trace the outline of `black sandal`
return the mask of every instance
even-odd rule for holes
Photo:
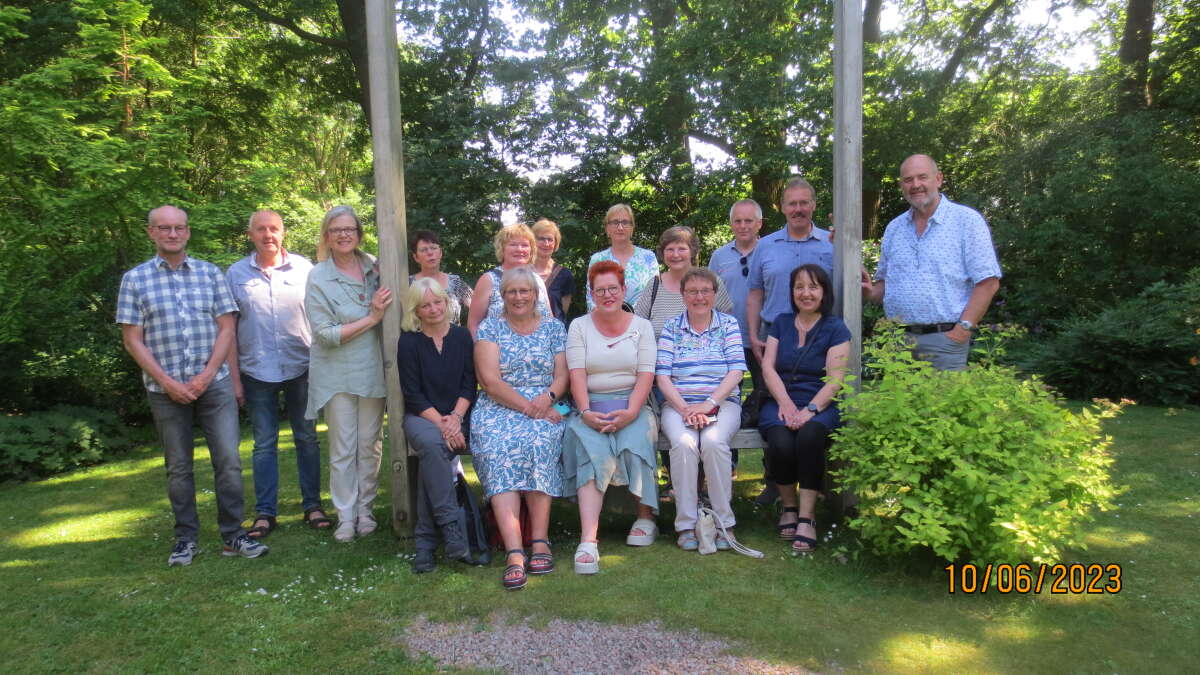
[[[332,521],[326,515],[322,508],[318,506],[306,509],[304,513],[304,522],[311,528],[315,530],[324,530],[331,527]],[[313,513],[319,513],[322,515],[314,517]]]
[[[257,514],[252,523],[252,527],[247,529],[246,534],[253,539],[260,539],[265,538],[276,528],[276,517],[261,514]],[[266,526],[257,525],[259,521],[267,522]]]
[[[533,553],[530,557],[528,568],[528,573],[534,575],[541,575],[548,574],[554,571],[555,567],[553,554],[551,549],[551,552],[543,553]],[[531,544],[543,543],[550,549],[551,545],[547,539],[532,539]]]
[[[812,553],[816,548],[818,543],[815,538],[805,536],[798,533],[793,536],[792,553],[798,555]],[[800,524],[813,525],[815,535],[815,522],[809,518],[798,518],[797,523],[797,532]]]
[[[783,513],[796,513],[798,518],[797,522],[789,523],[781,523],[776,525],[779,538],[785,540],[793,540],[799,520],[798,513],[798,507],[783,507],[781,514],[781,518]]]
[[[527,580],[527,575],[524,562],[521,564],[511,564],[506,567],[501,577],[502,585],[506,590],[518,590],[526,586]],[[524,559],[525,555],[524,549],[513,549],[506,552],[506,557],[515,554],[521,554]],[[519,573],[519,575],[510,577],[513,573]]]

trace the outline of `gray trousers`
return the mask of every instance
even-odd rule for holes
[[[197,542],[199,529],[193,467],[194,457],[193,421],[198,422],[205,435],[214,472],[214,483],[218,512],[218,524],[222,538],[228,540],[243,534],[243,487],[239,448],[240,439],[238,409],[231,378],[227,377],[211,384],[204,394],[190,404],[178,404],[163,393],[147,392],[151,410],[163,449],[166,468],[168,497],[175,516],[175,535],[176,539]]]
[[[415,451],[419,459],[418,472],[417,510],[414,534],[416,549],[435,550],[441,540],[439,527],[458,520],[459,510],[455,489],[454,455],[447,446],[438,427],[420,416],[405,414],[403,428],[410,447]],[[469,438],[469,432],[463,435]]]
[[[917,358],[930,362],[936,370],[966,370],[968,356],[970,349],[970,341],[961,344],[947,337],[945,333],[931,333],[920,335],[909,333],[908,337],[914,344],[914,354]]]

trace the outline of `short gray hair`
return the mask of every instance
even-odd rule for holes
[[[751,205],[755,208],[756,218],[758,220],[762,220],[763,216],[761,206],[754,200],[749,198],[745,198],[734,203],[731,207],[729,214],[730,222],[733,218],[733,213],[736,207],[743,205]]]
[[[522,265],[508,270],[503,273],[500,282],[500,292],[502,296],[508,287],[514,284],[522,282],[526,283],[532,290],[535,304],[540,298],[538,277],[535,271],[529,265]]]

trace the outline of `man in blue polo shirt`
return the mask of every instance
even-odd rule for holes
[[[115,322],[121,325],[124,346],[143,371],[151,412],[164,450],[169,500],[174,513],[176,543],[167,561],[170,566],[190,564],[198,551],[199,526],[193,468],[193,422],[198,422],[205,435],[213,468],[219,531],[225,543],[223,555],[256,558],[268,552],[267,546],[248,537],[243,528],[243,483],[238,445],[240,438],[237,401],[225,359],[234,338],[234,302],[220,268],[185,254],[190,235],[187,214],[176,206],[164,205],[149,211],[147,232],[156,249],[156,256],[122,275]]]
[[[749,290],[746,307],[750,344],[756,358],[761,360],[765,344],[766,327],[780,314],[791,312],[790,274],[795,268],[810,263],[819,265],[833,277],[834,248],[827,230],[815,227],[812,217],[816,208],[815,191],[807,181],[795,175],[788,180],[781,195],[780,209],[786,218],[785,228],[761,238],[749,262]]]
[[[900,168],[900,188],[911,208],[888,223],[882,240],[880,260],[873,282],[864,270],[862,282],[864,299],[883,304],[886,315],[904,324],[916,355],[941,370],[961,370],[966,368],[972,332],[987,310],[999,285],[1001,271],[987,224],[981,214],[971,208],[951,201],[940,193],[944,178],[934,160],[927,155],[917,154],[905,159]]]

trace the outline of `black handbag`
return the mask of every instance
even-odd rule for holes
[[[490,564],[492,557],[486,524],[477,500],[462,474],[457,474],[455,484],[455,492],[459,510],[459,522],[461,529],[465,534],[469,545],[469,557],[465,562],[475,565],[484,566]]]

